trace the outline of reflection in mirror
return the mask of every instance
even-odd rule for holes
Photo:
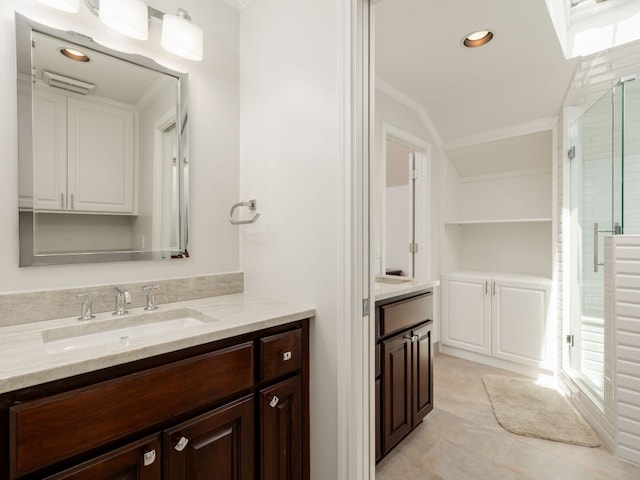
[[[18,85],[20,250],[20,266],[187,257],[187,199],[188,169],[186,76],[169,70],[146,58],[118,53],[100,46],[84,35],[50,29],[16,14]]]
[[[414,201],[413,189],[415,183],[410,177],[410,173],[413,169],[413,152],[411,148],[391,138],[387,138],[386,147],[386,188],[385,192],[386,204],[385,275],[413,276],[413,255],[410,251],[409,245],[414,241],[414,223],[413,219]]]

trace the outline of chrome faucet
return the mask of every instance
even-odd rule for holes
[[[76,294],[76,297],[82,299],[81,310],[81,315],[77,318],[80,320],[86,320],[91,319],[96,317],[92,313],[92,305],[91,296],[96,292],[89,293],[91,292],[83,292]]]
[[[143,291],[147,294],[147,303],[143,310],[150,311],[154,310],[158,308],[155,304],[154,290],[160,289],[160,285],[148,285],[142,287]]]
[[[114,287],[116,291],[116,310],[112,313],[115,315],[123,315],[129,313],[126,309],[126,304],[130,304],[132,300],[129,290],[122,290],[117,287]]]

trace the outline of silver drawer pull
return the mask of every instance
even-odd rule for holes
[[[283,360],[283,361],[287,361],[291,360],[292,356],[292,352],[291,351],[287,351],[282,354]]]
[[[278,405],[279,401],[279,398],[276,396],[274,396],[269,403],[269,405],[273,408],[274,408]]]
[[[156,453],[155,449],[150,451],[143,454],[143,462],[144,466],[148,466],[154,463],[156,458]]]
[[[177,443],[174,448],[178,451],[180,452],[184,450],[189,441],[186,437],[181,437]]]

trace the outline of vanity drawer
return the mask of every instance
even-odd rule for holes
[[[301,368],[302,362],[302,333],[300,329],[291,331],[262,338],[260,341],[260,377],[261,381],[266,381],[297,370]]]
[[[10,452],[13,478],[23,475],[150,427],[154,427],[169,419],[206,405],[253,386],[253,342],[246,342],[233,347],[227,348],[64,393],[10,407]]]
[[[422,322],[432,319],[433,303],[433,297],[432,293],[428,293],[401,301],[379,307],[379,337],[384,337],[392,333],[405,329]]]

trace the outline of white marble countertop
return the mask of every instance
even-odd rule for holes
[[[418,292],[439,285],[439,281],[418,281],[407,277],[389,276],[376,276],[374,297],[376,302],[383,300],[387,300],[402,295]]]
[[[158,311],[146,312],[141,308],[130,309],[127,315],[116,317],[110,312],[97,314],[95,319],[81,321],[74,317],[9,326],[0,328],[0,393],[6,392],[145,358],[259,330],[315,316],[315,309],[244,293],[240,293],[159,305]],[[201,324],[175,330],[160,332],[105,344],[88,346],[52,353],[45,342],[80,334],[110,330],[115,326],[122,327],[158,321],[164,314],[170,316],[169,312],[184,308],[202,320]]]

